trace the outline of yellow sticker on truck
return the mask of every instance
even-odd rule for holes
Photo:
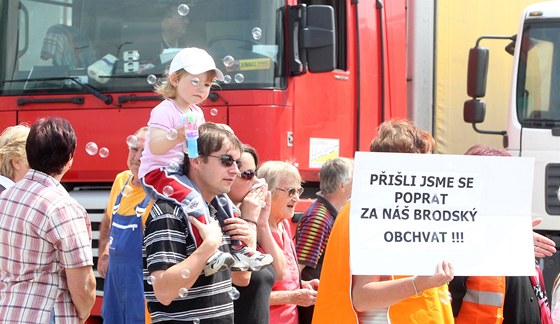
[[[239,62],[239,70],[243,71],[252,70],[266,70],[271,68],[271,61],[273,61],[269,58],[260,58],[258,59],[240,59]]]

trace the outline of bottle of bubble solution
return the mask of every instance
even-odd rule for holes
[[[197,141],[199,136],[197,124],[197,118],[192,112],[188,112],[185,117],[185,134],[187,139],[186,143],[186,148],[185,153],[191,158],[198,158],[198,150]]]

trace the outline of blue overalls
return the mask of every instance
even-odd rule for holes
[[[112,214],[112,222],[109,239],[109,263],[104,286],[104,293],[102,309],[102,315],[105,324],[118,323],[145,323],[145,305],[143,275],[142,250],[143,231],[142,226],[142,217],[151,199],[147,196],[135,208],[136,214],[125,216],[118,213],[124,189],[129,183],[132,177],[129,177],[116,199]]]

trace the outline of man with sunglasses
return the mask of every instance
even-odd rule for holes
[[[233,250],[227,242],[231,239],[228,235],[223,236],[221,226],[227,224],[231,238],[239,239],[246,243],[255,241],[255,234],[243,220],[234,217],[235,208],[226,195],[238,174],[242,145],[234,134],[211,123],[201,125],[198,142],[199,156],[195,158],[185,157],[184,170],[189,186],[195,189],[202,198],[204,208],[210,215],[208,225],[200,222],[177,203],[166,199],[159,199],[155,202],[145,227],[144,247],[147,276],[146,298],[153,321],[198,322],[203,319],[216,323],[233,323],[233,302],[236,292],[232,287],[232,282],[239,286],[246,286],[249,282],[249,273],[244,271],[231,272],[227,269],[208,276],[200,275],[207,261],[218,249],[226,253]],[[203,240],[199,246],[195,245],[194,238],[189,233],[189,223],[197,228]]]

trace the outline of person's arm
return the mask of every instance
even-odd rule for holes
[[[184,142],[186,139],[184,133],[184,129],[180,127],[177,131],[177,135],[175,139],[169,139],[168,135],[168,131],[160,128],[154,127],[149,127],[149,146],[150,152],[156,155],[161,155],[166,153],[173,148],[178,144]]]
[[[94,274],[91,266],[83,266],[85,267],[71,268],[65,268],[67,282],[72,301],[81,321],[85,321],[89,316],[92,308],[95,302],[95,291],[96,283]]]
[[[556,245],[554,241],[540,234],[533,232],[533,241],[534,245],[535,257],[539,258],[543,258],[547,256],[552,256],[556,251]],[[532,220],[532,226],[534,227],[538,225],[542,222],[542,218],[536,218]]]
[[[316,291],[308,289],[298,289],[291,291],[272,291],[270,297],[269,302],[271,306],[275,305],[294,304],[300,306],[307,307],[315,304],[317,293]]]
[[[273,258],[273,267],[276,273],[276,281],[282,281],[285,275],[287,266],[286,259],[284,253],[273,237],[269,224],[270,209],[271,203],[271,195],[270,191],[266,191],[265,202],[265,207],[261,209],[257,223],[257,239],[259,244],[266,253],[270,254]]]
[[[109,251],[108,244],[109,236],[110,232],[111,220],[109,216],[106,211],[101,222],[99,232],[98,259],[97,270],[99,274],[102,278],[105,278],[108,266],[109,260]]]
[[[208,260],[221,244],[222,240],[222,231],[217,221],[211,219],[208,224],[203,224],[189,215],[188,220],[198,229],[203,240],[202,244],[189,256],[181,262],[172,266],[168,269],[155,271],[150,274],[154,278],[152,286],[154,291],[155,296],[160,303],[167,306],[175,299],[179,296],[179,289],[182,288],[190,289],[198,278],[197,274],[201,273]],[[185,269],[189,269],[192,275],[185,278],[181,275]]]
[[[352,300],[355,309],[360,312],[388,307],[406,298],[419,294],[424,290],[444,285],[453,279],[453,268],[451,264],[444,260],[442,263],[438,264],[436,273],[432,276],[417,276],[392,280],[388,280],[379,276],[371,276],[357,275],[352,277]]]

